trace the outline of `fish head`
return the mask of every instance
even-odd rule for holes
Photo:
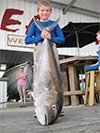
[[[36,114],[37,118],[41,125],[45,125],[44,126],[52,124],[58,117],[62,109],[62,104],[63,106],[62,100],[60,101],[59,97],[57,100],[57,97],[53,97],[53,95],[51,96],[49,95],[46,99],[42,101],[41,99],[41,103],[40,101],[39,106],[37,106],[35,112],[36,110]]]

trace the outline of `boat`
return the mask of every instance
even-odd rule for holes
[[[33,76],[33,67],[30,62],[26,62],[21,64],[20,64],[13,67],[5,71],[5,75],[4,73],[3,77],[7,77],[9,79],[7,85],[7,93],[8,101],[10,101],[12,99],[16,99],[17,102],[19,100],[19,96],[17,88],[17,84],[16,75],[19,70],[20,66],[24,66],[24,69],[27,73],[27,91],[30,90],[32,90]]]

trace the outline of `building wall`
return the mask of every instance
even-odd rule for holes
[[[24,39],[26,30],[26,26],[29,25],[29,24],[33,17],[34,16],[37,14],[36,9],[37,5],[33,2],[31,2],[24,0],[0,0],[0,49],[7,49],[21,51],[30,51],[30,52],[34,50],[34,46],[33,48],[32,45],[31,45],[27,47],[25,46],[27,45],[23,44]],[[68,22],[72,21],[73,22],[100,22],[100,19],[91,17],[77,13],[72,12],[68,11],[64,16],[62,10],[57,8],[53,7],[52,13],[50,18],[55,20],[56,19],[60,16],[60,19],[59,24],[61,28],[68,24]],[[8,29],[2,29],[2,20],[4,20],[4,15],[5,11],[9,10],[13,10],[11,9],[20,11],[23,13],[21,14],[18,13],[17,15],[11,14],[13,15],[9,18],[12,19],[20,21],[21,24],[17,24],[9,25],[9,24],[5,27]],[[11,37],[9,41],[14,43],[9,44],[12,46],[8,46],[8,45],[9,42],[8,36],[12,37],[15,40],[11,41]],[[63,51],[65,50],[65,54],[67,54],[66,49],[60,49],[59,48],[59,53],[62,54],[62,50]],[[73,54],[73,50],[75,54],[77,50],[75,52],[74,48],[72,51],[72,49],[68,51],[70,51],[70,54]],[[16,31],[8,31],[9,29],[11,30],[20,29]],[[9,23],[9,22],[6,17],[6,24]],[[86,5],[86,4],[87,3],[83,4]],[[96,3],[95,7],[97,5]],[[78,4],[77,2],[76,4]]]

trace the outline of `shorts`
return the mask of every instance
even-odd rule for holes
[[[26,90],[26,86],[19,86],[18,85],[17,90]]]

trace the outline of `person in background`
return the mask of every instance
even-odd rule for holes
[[[94,70],[98,70],[96,69],[100,70],[100,29],[96,34],[96,45],[98,45],[98,51],[97,49],[98,58],[98,62],[96,62],[96,63],[89,66],[85,68],[85,71]]]
[[[98,51],[97,49],[98,58],[98,62],[90,66],[98,66],[99,71],[100,69],[100,29],[96,34],[96,45],[98,45]]]
[[[17,82],[17,87],[19,94],[21,102],[21,106],[19,107],[23,107],[24,106],[25,108],[26,104],[26,88],[27,82],[26,78],[27,80],[27,75],[25,71],[24,70],[24,66],[20,66],[19,70],[16,76]]]
[[[45,30],[44,30],[41,32],[37,26],[36,26],[34,22],[32,22],[28,30],[25,40],[26,45],[30,44],[31,46],[34,42],[36,45],[36,46],[34,50],[34,56],[33,54],[34,62],[34,78],[35,76],[37,68],[36,70],[36,68],[40,53],[41,53],[41,49],[43,41],[45,38],[50,40],[50,42],[52,42],[53,49],[57,64],[58,64],[58,68],[60,71],[59,66],[58,60],[59,60],[58,56],[58,52],[56,46],[56,44],[64,43],[65,39],[62,31],[59,25],[57,23],[57,26],[50,32],[49,32]],[[39,16],[40,20],[37,21],[42,25],[42,26],[47,27],[53,24],[54,22],[54,21],[49,19],[50,16],[52,11],[52,6],[49,0],[42,0],[38,2],[37,7],[37,12]]]
[[[96,35],[97,35],[96,38],[97,39],[96,43],[98,46],[97,55],[98,53],[98,62],[97,63],[99,71],[100,69],[100,30],[99,30]]]

